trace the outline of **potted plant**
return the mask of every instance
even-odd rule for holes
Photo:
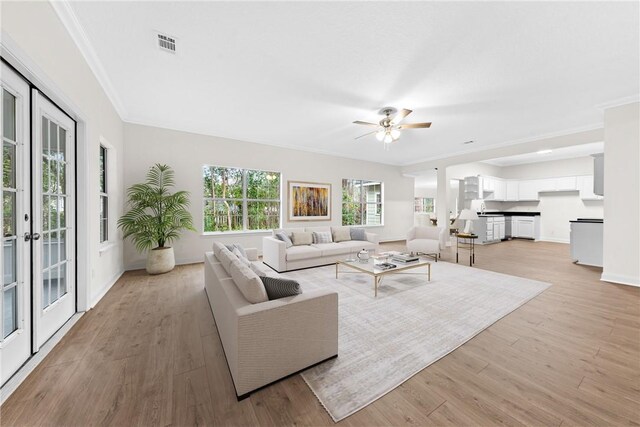
[[[189,202],[189,193],[185,191],[179,191],[172,194],[169,189],[174,186],[174,171],[167,165],[156,164],[150,168],[147,174],[145,183],[135,184],[127,190],[127,202],[131,209],[119,219],[118,226],[124,231],[124,238],[131,237],[136,249],[141,252],[148,251],[146,270],[150,274],[159,274],[171,271],[175,265],[175,261],[173,248],[167,245],[180,236],[180,232],[184,230],[196,231],[193,226],[191,214],[188,210]]]

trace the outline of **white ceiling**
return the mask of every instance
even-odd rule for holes
[[[97,2],[70,3],[80,24],[122,108],[123,120],[273,145],[285,146],[392,164],[406,164],[547,134],[602,126],[603,116],[597,105],[640,93],[639,2],[220,2]],[[432,129],[406,130],[389,152],[373,136],[353,141],[368,129],[350,123],[354,120],[377,121],[376,110],[387,105],[415,110],[406,122],[433,121]],[[154,29],[178,37],[176,56],[157,50]],[[474,145],[461,144],[474,139]]]
[[[563,147],[554,149],[550,152],[536,152],[493,159],[482,161],[485,163],[501,167],[518,165],[573,158],[590,156],[590,155],[604,152],[604,142],[598,142],[596,143],[591,143],[574,146]]]

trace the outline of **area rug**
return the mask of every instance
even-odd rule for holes
[[[334,266],[307,269],[283,274],[300,282],[304,290],[331,289],[339,292],[339,357],[302,372],[302,377],[334,420],[339,421],[356,412],[392,390],[423,369],[454,350],[501,318],[518,308],[548,288],[550,284],[445,262],[432,263],[431,282],[426,282],[426,276],[410,275],[392,275],[385,277],[379,285],[378,298],[374,297],[373,278],[365,274],[345,274],[336,279]]]

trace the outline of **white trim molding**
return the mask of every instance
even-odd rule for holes
[[[620,98],[601,104],[595,105],[595,108],[603,111],[612,108],[633,103],[640,102],[640,93]]]
[[[637,287],[640,287],[640,277],[635,277],[615,274],[607,273],[603,272],[601,276],[601,281]]]
[[[68,0],[60,0],[50,2],[53,8],[92,71],[94,75],[120,117],[123,121],[127,115],[126,110],[115,89],[98,56],[92,46],[86,33],[80,23]]]

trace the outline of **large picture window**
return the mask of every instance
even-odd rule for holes
[[[383,225],[383,199],[382,195],[383,187],[383,183],[379,181],[373,181],[349,179],[342,179],[342,225]]]
[[[280,173],[276,172],[214,166],[204,166],[203,171],[204,199],[204,232],[227,232],[234,231],[267,230],[280,227],[281,209],[281,178]]]

